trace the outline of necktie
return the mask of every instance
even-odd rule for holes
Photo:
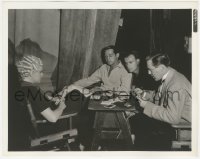
[[[158,89],[159,95],[160,98],[162,95],[162,91],[164,83],[164,80],[162,80],[160,85]]]
[[[160,85],[158,89],[158,93],[159,101],[159,105],[161,105],[162,91],[164,83],[164,80],[162,80]]]

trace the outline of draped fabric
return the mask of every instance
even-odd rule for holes
[[[56,87],[60,89],[64,86],[69,84],[81,78],[86,77],[99,67],[102,63],[101,56],[101,49],[108,45],[115,44],[118,29],[118,25],[121,13],[121,10],[110,9],[106,10],[88,9],[69,9],[65,10],[49,9],[18,9],[16,10],[9,10],[9,38],[14,44],[16,48],[16,56],[27,54],[31,54],[41,58],[44,64],[44,76],[42,79],[41,86],[43,90],[55,91]]]
[[[17,10],[9,10],[9,20],[8,18],[9,26],[9,38],[14,44],[16,48],[16,56],[28,54],[31,54],[41,58],[44,64],[44,75],[40,85],[43,90],[54,91],[56,84],[56,79],[51,80],[52,74],[56,66],[59,48],[59,39],[60,17],[60,10],[42,10],[36,9],[38,10],[30,9],[29,10],[23,9],[19,9]]]
[[[177,70],[182,73],[191,81],[191,54],[188,54],[187,49],[186,51],[184,47],[185,41],[184,42],[185,37],[191,37],[192,35],[192,10],[190,9],[154,9],[150,11],[151,15],[151,33],[150,31],[151,39],[150,49],[151,51],[155,50],[159,50],[165,52],[170,58],[171,62],[171,66]]]
[[[101,49],[108,45],[115,44],[118,29],[118,25],[121,11],[119,10],[61,10],[61,29],[60,44],[59,65],[58,89],[61,89],[63,86],[68,85],[75,81],[88,76],[102,64],[101,55]]]

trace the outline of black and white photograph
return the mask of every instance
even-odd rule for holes
[[[39,8],[7,8],[7,40],[7,52],[3,52],[8,59],[7,64],[8,76],[7,80],[8,96],[6,110],[6,119],[7,129],[5,136],[7,152],[45,152],[50,151],[69,152],[115,152],[120,151],[137,152],[150,151],[169,152],[193,152],[196,141],[193,136],[196,132],[194,121],[193,112],[197,107],[197,101],[194,102],[192,92],[194,88],[193,83],[194,74],[193,57],[197,52],[193,42],[193,35],[197,33],[197,10],[193,7],[184,8],[174,7],[148,8],[120,7],[120,2],[116,8],[47,8],[43,9]]]

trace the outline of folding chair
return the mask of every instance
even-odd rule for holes
[[[73,141],[77,135],[77,129],[73,129],[72,126],[72,117],[76,116],[79,113],[77,112],[72,112],[66,113],[66,112],[58,119],[60,120],[64,120],[68,119],[69,121],[69,129],[55,133],[46,135],[41,135],[39,128],[38,129],[39,124],[46,124],[50,123],[46,120],[44,119],[37,119],[37,117],[35,115],[31,105],[29,101],[27,99],[27,106],[30,117],[34,132],[34,135],[31,136],[31,142],[30,149],[36,151],[42,151],[55,150],[53,151],[60,150],[71,150],[69,144],[69,140]]]
[[[175,129],[175,131],[176,135],[174,141],[172,141],[172,150],[188,151],[191,150],[191,123],[178,123],[180,124],[175,124],[171,126]]]

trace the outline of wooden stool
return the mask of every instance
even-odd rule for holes
[[[176,134],[175,139],[176,140],[172,141],[172,150],[191,150],[191,123],[178,123],[180,124],[175,124],[171,126],[175,129]]]

